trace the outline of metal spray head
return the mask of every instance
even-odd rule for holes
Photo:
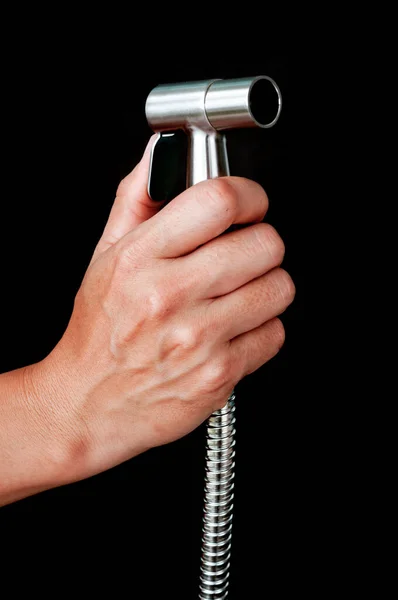
[[[252,78],[202,81],[158,86],[151,91],[146,102],[146,114],[149,125],[159,135],[152,149],[148,191],[153,200],[169,200],[172,196],[165,193],[164,182],[171,169],[167,153],[174,156],[175,152],[168,145],[168,140],[177,137],[176,131],[182,130],[187,134],[188,146],[186,187],[207,179],[229,174],[225,135],[221,132],[232,128],[251,127],[270,128],[278,121],[281,108],[281,94],[275,82],[267,76]],[[228,593],[231,548],[234,488],[235,426],[235,396],[233,392],[223,408],[212,414],[207,423],[205,496],[204,505],[201,569],[199,592],[200,600],[227,599]],[[156,185],[155,172],[160,174],[160,185]],[[168,165],[162,169],[162,162]],[[174,164],[178,169],[178,161]]]
[[[279,117],[282,105],[281,93],[277,85],[269,76],[232,79],[224,80],[220,79],[159,85],[152,90],[148,96],[145,109],[149,126],[159,135],[152,148],[148,190],[149,195],[155,200],[165,199],[158,184],[155,184],[154,173],[162,170],[161,165],[164,155],[162,148],[162,142],[173,136],[176,131],[182,130],[188,135],[188,148],[186,182],[187,187],[207,179],[229,175],[229,166],[224,131],[228,129],[250,127],[270,128],[276,123]]]

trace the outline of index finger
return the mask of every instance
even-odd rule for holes
[[[129,235],[139,236],[142,248],[154,257],[165,258],[173,258],[187,254],[202,245],[225,232],[233,224],[250,224],[262,221],[268,209],[268,198],[263,188],[255,182],[246,178],[228,176],[201,182],[186,190],[174,199],[159,212]]]

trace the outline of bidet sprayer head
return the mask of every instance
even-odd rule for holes
[[[229,169],[225,137],[221,132],[235,128],[253,127],[270,128],[277,122],[281,111],[282,101],[280,90],[274,80],[266,76],[222,80],[218,79],[159,85],[152,90],[148,96],[145,109],[149,127],[160,134],[152,149],[151,165],[148,189],[151,196],[151,178],[157,146],[163,134],[167,135],[180,129],[184,130],[188,137],[187,187],[204,180],[229,174]]]

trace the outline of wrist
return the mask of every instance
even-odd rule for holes
[[[51,355],[41,362],[0,375],[0,505],[8,503],[36,493],[74,481],[81,478],[81,469],[85,459],[85,441],[82,424],[73,419],[71,412],[72,403],[65,403],[66,389],[59,369]]]
[[[85,477],[90,445],[87,428],[81,415],[81,405],[84,401],[84,397],[81,374],[74,367],[74,361],[57,346],[44,360],[28,368],[25,374],[25,396],[31,396],[31,403],[40,409],[42,417],[41,427],[46,433],[46,442],[43,450],[45,455],[51,463],[51,487],[68,484]]]

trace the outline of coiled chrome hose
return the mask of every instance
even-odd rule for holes
[[[170,191],[158,184],[153,174],[159,170],[160,181],[165,168],[169,169],[169,162],[162,148],[176,131],[183,130],[189,137],[189,151],[187,157],[186,184],[188,188],[207,179],[228,176],[230,172],[224,131],[245,127],[258,127],[267,129],[275,125],[281,112],[282,100],[280,91],[274,80],[267,76],[261,76],[226,80],[217,79],[157,85],[148,96],[145,108],[148,124],[159,136],[152,147],[148,181],[148,194],[154,200],[164,200],[169,197]],[[215,412],[208,420],[205,497],[200,586],[199,600],[223,600],[227,598],[228,592],[232,524],[235,432],[234,402],[235,398],[233,392],[225,407]]]
[[[205,488],[200,585],[199,600],[225,600],[228,595],[232,533],[234,476],[235,438],[235,396],[232,392],[226,405],[220,410],[215,411],[208,420],[207,427]]]

